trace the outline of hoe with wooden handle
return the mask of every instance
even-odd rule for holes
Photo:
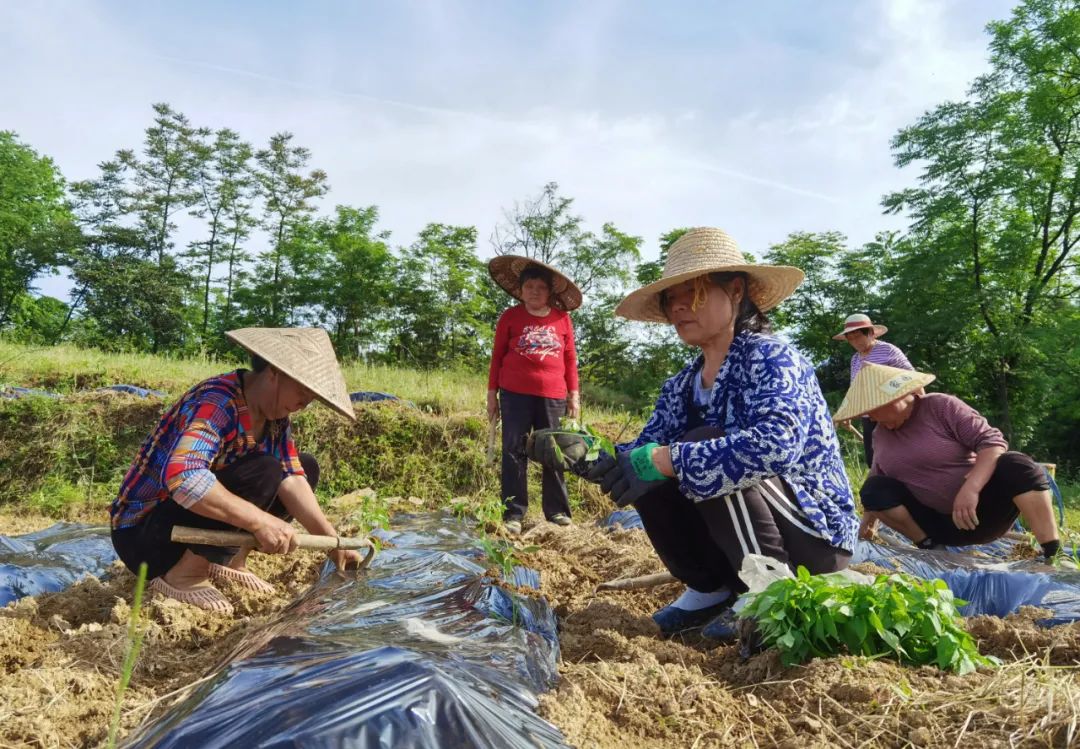
[[[182,526],[175,526],[172,531],[171,540],[180,543],[188,543],[227,547],[235,547],[257,549],[259,545],[252,534],[241,531],[229,531],[197,528]],[[353,550],[368,549],[367,553],[358,564],[357,570],[364,570],[375,556],[376,548],[369,538],[351,538],[305,534],[296,534],[297,548],[313,550],[330,551],[337,549]]]

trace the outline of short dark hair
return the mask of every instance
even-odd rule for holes
[[[734,334],[737,335],[744,331],[765,334],[771,333],[771,324],[764,312],[760,310],[752,299],[750,293],[750,281],[747,272],[737,271],[735,272],[719,272],[709,273],[708,277],[712,284],[722,287],[736,279],[742,279],[744,284],[744,292],[735,313]],[[660,305],[666,316],[666,290],[660,293]]]
[[[253,372],[260,373],[269,366],[269,362],[255,354],[251,354],[251,368]]]
[[[537,279],[544,281],[550,290],[553,289],[554,283],[553,274],[547,269],[537,265],[531,264],[523,269],[519,275],[518,281],[519,287],[524,285],[524,283],[530,280]]]

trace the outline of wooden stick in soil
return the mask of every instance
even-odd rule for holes
[[[629,578],[609,581],[601,583],[597,586],[597,590],[629,590],[649,588],[677,581],[672,574],[668,572],[662,572],[633,578]]]

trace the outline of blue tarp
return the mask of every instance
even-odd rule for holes
[[[134,395],[142,398],[153,397],[162,398],[166,397],[166,393],[162,391],[126,384],[117,384],[98,388],[97,391],[110,391]]]
[[[42,390],[15,386],[0,386],[0,398],[11,399],[17,399],[27,397],[40,397],[57,398],[62,397],[58,394]]]
[[[38,389],[12,386],[2,386],[0,390],[0,398],[14,399],[33,396],[39,397],[58,398],[64,397],[60,394]],[[167,394],[157,390],[149,389],[127,384],[117,384],[98,388],[96,392],[109,391],[135,395],[142,398],[152,397],[164,398]]]
[[[1006,561],[1019,541],[1004,537],[988,544],[968,547],[953,547],[940,551],[919,550],[890,529],[882,528],[881,535],[890,541],[886,544],[859,541],[851,563],[871,562],[885,568],[908,573],[920,578],[944,580],[955,596],[969,602],[959,610],[966,616],[985,614],[1002,617],[1015,612],[1022,606],[1033,606],[1050,610],[1051,618],[1040,620],[1040,625],[1051,626],[1080,621],[1080,571],[1049,566],[1041,560]],[[600,523],[606,527],[627,529],[642,528],[640,518],[634,509],[616,510]]]
[[[375,402],[389,400],[400,400],[397,396],[385,393],[372,391],[358,391],[350,394],[350,401],[354,403],[359,402]]]
[[[16,537],[0,536],[0,607],[26,595],[36,595],[60,591],[86,575],[101,576],[116,558],[107,528],[65,523],[58,523],[42,531]]]

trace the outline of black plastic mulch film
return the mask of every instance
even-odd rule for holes
[[[381,551],[362,578],[342,579],[327,564],[318,583],[260,630],[250,633],[217,674],[164,716],[127,739],[130,747],[485,747],[567,747],[559,730],[536,715],[537,694],[552,687],[557,679],[558,642],[555,616],[545,600],[513,593],[484,575],[482,555],[468,526],[448,516],[395,517],[394,531],[381,534],[394,545]],[[21,551],[10,564],[23,578],[32,567],[40,577],[48,566],[66,585],[87,570],[78,568],[78,555],[61,556],[39,543],[35,560],[29,538],[0,539],[0,550],[10,543]],[[33,536],[81,537],[109,543],[102,531],[68,526]],[[515,585],[537,587],[539,579],[534,570],[515,569]],[[0,556],[0,590],[9,583],[7,554]],[[99,575],[114,557],[109,556],[91,570]],[[21,584],[19,595],[44,592]]]
[[[393,546],[382,551],[362,578],[343,579],[326,566],[318,583],[260,630],[250,633],[215,677],[198,687],[184,702],[128,739],[127,747],[564,747],[566,743],[559,730],[536,715],[537,694],[552,687],[557,678],[558,645],[555,616],[544,599],[514,594],[484,575],[482,554],[468,525],[446,515],[396,516],[393,530],[381,534]],[[978,547],[926,552],[892,538],[892,544],[859,543],[854,559],[926,578],[942,578],[958,598],[968,601],[962,613],[1004,616],[1027,604],[1051,610],[1044,626],[1080,621],[1080,571],[1050,568],[1038,560],[1004,562],[1016,541],[1002,540]],[[106,529],[62,524],[18,538],[0,537],[0,605],[27,595],[61,590],[85,574],[103,575],[114,558]],[[641,528],[635,511],[613,512],[604,525]],[[536,588],[539,579],[536,571],[516,568],[514,584]]]

